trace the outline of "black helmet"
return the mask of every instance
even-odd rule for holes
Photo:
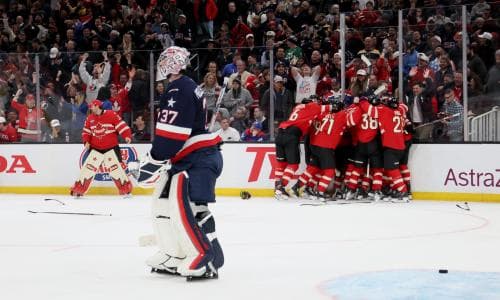
[[[399,104],[397,97],[385,97],[383,103],[384,101],[384,104],[393,109],[394,109],[398,108]]]
[[[332,105],[332,110],[333,112],[337,112],[341,111],[344,107],[344,103],[342,101],[340,96],[336,96],[332,95],[333,96],[329,96],[326,100],[328,103]]]

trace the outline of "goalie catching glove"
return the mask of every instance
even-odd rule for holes
[[[128,167],[130,172],[140,186],[145,187],[152,187],[156,185],[164,176],[168,176],[167,173],[171,166],[170,161],[168,160],[159,161],[154,159],[149,152],[148,152],[139,163],[138,161],[129,162]]]

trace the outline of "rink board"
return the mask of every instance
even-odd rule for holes
[[[421,144],[412,146],[409,163],[412,174],[412,188],[415,199],[453,200],[496,202],[500,202],[500,160],[498,156],[500,145],[490,144],[478,144],[440,145]],[[3,145],[0,149],[0,193],[68,194],[70,187],[79,174],[79,169],[84,157],[83,147],[79,145]],[[274,184],[273,167],[275,152],[273,144],[235,144],[223,145],[224,170],[218,182],[217,195],[238,196],[241,190],[249,191],[253,196],[271,196]],[[89,194],[117,194],[116,189],[107,177],[106,170],[101,170],[102,174],[97,175]],[[122,159],[126,161],[135,160],[149,150],[151,146],[146,144],[135,144],[131,145],[122,145]],[[151,190],[134,188],[134,195],[149,194]],[[304,169],[302,164],[299,173]]]

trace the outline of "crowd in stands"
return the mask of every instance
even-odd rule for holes
[[[341,60],[345,59],[346,100],[370,94],[384,83],[392,93],[397,94],[399,54],[403,56],[404,101],[409,105],[411,119],[418,130],[415,136],[418,140],[436,140],[440,136],[438,129],[446,132],[445,140],[460,141],[463,135],[463,118],[473,114],[479,114],[500,102],[499,2],[482,0],[361,0],[357,1],[301,0],[189,0],[129,0],[115,1],[93,0],[6,0],[0,4],[0,142],[79,142],[89,103],[95,99],[103,100],[105,109],[114,109],[133,129],[135,142],[150,141],[155,108],[165,90],[165,82],[155,82],[152,91],[149,84],[156,77],[151,66],[163,49],[173,45],[189,48],[193,56],[192,68],[186,72],[199,83],[204,92],[209,112],[215,116],[211,130],[220,132],[225,141],[269,141],[272,128],[288,117],[294,105],[313,94],[321,95],[332,90],[339,94],[341,89]],[[462,22],[461,5],[467,5],[467,62],[462,61]],[[340,53],[340,13],[346,13],[346,53]],[[398,10],[403,10],[403,53],[398,53]],[[229,78],[228,89],[223,98],[219,111],[215,114],[216,103],[225,77]],[[463,112],[463,79],[468,81],[469,112]],[[424,126],[442,117],[444,126]],[[274,124],[269,124],[271,101],[274,105]],[[462,74],[463,63],[467,63],[467,75]],[[460,117],[447,119],[452,114]],[[271,48],[274,54],[271,65]]]

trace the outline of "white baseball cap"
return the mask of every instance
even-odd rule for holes
[[[356,72],[356,76],[357,75],[367,76],[367,74],[366,70],[362,69],[360,69]]]
[[[492,34],[488,32],[484,32],[483,34],[477,36],[480,38],[482,38],[490,40],[493,38]]]
[[[58,56],[59,52],[58,48],[57,48],[54,47],[50,49],[49,55],[50,59],[54,59]]]
[[[274,82],[284,82],[284,81],[283,77],[282,77],[278,75],[277,74],[274,78]]]
[[[439,41],[440,44],[442,42],[442,40],[439,36],[435,35],[431,38],[438,40],[436,41]]]
[[[50,125],[52,128],[56,127],[61,126],[60,121],[58,119],[54,119],[50,122]]]
[[[418,58],[427,62],[429,62],[429,57],[424,53],[418,53]]]

